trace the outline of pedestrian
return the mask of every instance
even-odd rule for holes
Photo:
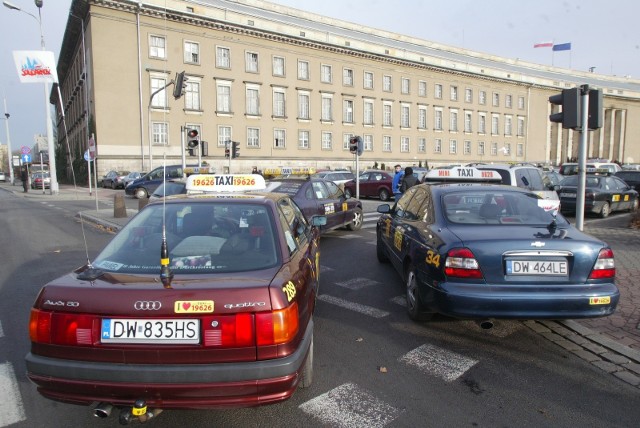
[[[28,180],[29,180],[27,168],[28,167],[24,166],[21,171],[21,175],[20,175],[23,187],[23,193],[27,193],[28,191]]]
[[[394,168],[395,168],[395,174],[393,178],[392,185],[392,192],[394,193],[394,197],[396,201],[400,198],[401,194],[400,187],[401,181],[404,174],[404,173],[400,164],[396,164]]]
[[[255,174],[262,175],[262,172],[259,170],[258,170],[257,166],[253,166],[252,172],[250,173]]]
[[[406,167],[404,173],[399,189],[402,194],[403,194],[411,187],[418,184],[418,179],[413,173],[413,169],[410,167]]]

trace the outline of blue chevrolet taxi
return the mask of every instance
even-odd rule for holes
[[[412,320],[427,320],[437,313],[453,317],[486,320],[493,318],[514,319],[558,319],[603,317],[613,313],[619,300],[619,292],[615,284],[615,267],[613,251],[607,244],[575,228],[558,212],[559,201],[542,199],[533,192],[518,187],[492,184],[500,178],[494,176],[495,171],[480,170],[472,167],[457,167],[445,170],[432,170],[426,184],[417,185],[409,189],[395,205],[383,204],[377,208],[381,215],[377,223],[377,257],[380,262],[390,263],[405,284],[408,314]]]

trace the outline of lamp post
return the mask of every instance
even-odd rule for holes
[[[13,186],[14,184],[14,178],[13,159],[10,136],[9,125],[9,121],[10,115],[7,111],[6,96],[4,99],[5,122],[6,130],[7,148],[9,160],[9,165],[10,181]]]
[[[55,151],[53,139],[53,131],[49,98],[49,84],[45,80],[44,85],[45,111],[46,113],[46,124],[48,144],[49,164],[50,179],[51,181],[50,190],[51,194],[57,194],[59,190],[56,171],[55,155]],[[43,4],[43,0],[34,0],[35,4],[38,8],[38,17],[7,1],[3,1],[4,6],[12,10],[20,11],[32,17],[38,21],[40,31],[41,45],[41,49],[45,51],[45,42],[42,29],[42,24],[41,9]]]

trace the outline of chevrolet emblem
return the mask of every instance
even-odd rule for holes
[[[531,246],[536,247],[541,247],[545,246],[545,243],[540,241],[536,241],[531,243]]]

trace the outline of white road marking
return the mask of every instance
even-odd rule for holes
[[[1,322],[0,324],[0,338],[4,337],[4,334]]]
[[[367,391],[352,383],[346,383],[331,390],[300,405],[299,408],[306,413],[320,420],[323,424],[336,427],[353,428],[367,427],[372,428],[381,428],[389,424],[403,412],[378,399]]]
[[[477,363],[477,361],[447,350],[429,344],[425,344],[411,351],[400,358],[400,361],[416,367],[422,371],[439,377],[448,382],[454,381]]]
[[[381,318],[385,317],[389,315],[389,313],[372,307],[348,301],[325,294],[323,294],[318,296],[318,299],[331,304],[350,310],[357,312],[376,318]]]
[[[10,362],[0,364],[0,426],[4,427],[24,420],[26,419],[17,381],[14,372],[13,368]]]
[[[360,236],[356,234],[336,234],[331,236],[337,238],[342,239],[351,239],[360,238]]]
[[[365,278],[354,278],[347,281],[340,282],[336,282],[336,285],[352,290],[358,290],[369,286],[381,284],[379,282],[375,281]]]
[[[401,306],[406,307],[406,296],[404,295],[399,295],[389,300],[394,303]]]
[[[330,272],[336,270],[332,268],[327,266],[321,265],[320,267],[320,271],[321,273],[326,272]]]

